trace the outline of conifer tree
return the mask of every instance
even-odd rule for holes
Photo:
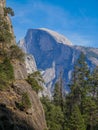
[[[87,97],[87,102],[85,99],[85,105],[84,110],[86,110],[86,112],[85,112],[87,115],[86,119],[89,119],[87,120],[88,124],[88,128],[89,130],[93,130],[94,128],[94,130],[98,129],[98,67],[95,67],[95,68],[92,73],[89,79],[90,80],[89,85],[89,95]]]
[[[64,106],[64,89],[62,77],[62,73],[61,72],[58,80],[56,83],[54,88],[53,101],[56,106],[60,106],[63,112]]]
[[[88,95],[88,91],[89,87],[88,86],[89,82],[88,78],[89,79],[90,72],[87,64],[86,61],[85,55],[82,53],[81,52],[79,59],[78,58],[76,65],[75,63],[74,69],[72,75],[72,79],[70,85],[70,92],[66,98],[66,108],[67,112],[66,110],[67,123],[70,124],[73,122],[70,119],[70,113],[71,115],[75,114],[75,112],[76,110],[81,112],[80,113],[82,116],[84,113],[84,107],[83,105],[87,95]],[[76,107],[74,109],[74,106],[78,106]],[[71,130],[73,130],[72,128]],[[74,125],[75,127],[75,124]]]
[[[89,81],[90,79],[90,86],[89,84],[90,90],[90,94],[91,94],[93,98],[98,99],[98,66],[96,67],[95,68],[92,74],[91,75]]]
[[[82,53],[81,52],[79,59],[77,61],[76,65],[75,65],[72,77],[71,85],[70,86],[71,91],[70,95],[71,95],[73,105],[75,103],[76,103],[81,106],[81,113],[83,109],[82,106],[82,102],[88,93],[88,81],[90,72],[87,64],[85,61],[85,59],[86,59],[84,54]]]
[[[69,123],[70,130],[86,130],[84,122],[84,120],[79,109],[78,105],[74,105],[72,113],[70,119],[70,125]]]

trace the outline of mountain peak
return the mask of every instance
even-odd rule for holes
[[[54,37],[55,40],[59,43],[66,44],[64,45],[72,46],[71,40],[70,42],[65,36],[54,31],[47,28],[39,28],[36,30],[41,30],[47,32],[48,33],[53,37]]]

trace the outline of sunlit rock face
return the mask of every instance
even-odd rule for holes
[[[35,60],[33,56],[31,55],[26,55],[25,60],[26,67],[28,75],[29,74],[30,74],[38,70],[37,69],[37,68]]]
[[[0,0],[0,15],[2,15],[3,17],[4,13],[5,1],[6,0]]]
[[[19,45],[25,52],[34,56],[38,70],[40,70],[45,81],[46,85],[49,90],[51,90],[55,83],[59,77],[60,76],[60,72],[62,72],[63,79],[65,82],[66,85],[70,80],[71,78],[71,72],[72,74],[73,67],[77,60],[81,52],[84,52],[87,58],[87,62],[90,67],[92,68],[97,65],[98,65],[98,49],[84,47],[78,46],[74,46],[66,37],[51,30],[43,28],[39,28],[41,29],[29,29],[25,37],[22,41],[20,39]]]

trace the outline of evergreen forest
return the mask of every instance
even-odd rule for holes
[[[98,67],[95,67],[93,71],[90,71],[86,62],[86,58],[84,54],[82,52],[74,67],[70,84],[69,83],[70,91],[68,94],[64,93],[64,88],[62,79],[61,75],[60,77],[55,85],[54,90],[53,97],[52,101],[49,100],[47,96],[47,98],[44,97],[41,99],[43,104],[46,116],[46,119],[49,130],[98,130]]]

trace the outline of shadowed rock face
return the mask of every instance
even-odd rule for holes
[[[51,88],[54,84],[57,79],[58,78],[61,71],[63,72],[63,77],[67,84],[70,81],[71,75],[73,68],[74,65],[79,56],[80,53],[83,52],[86,54],[87,58],[88,65],[92,68],[97,65],[98,65],[98,49],[84,47],[78,46],[73,46],[69,40],[66,40],[67,38],[55,32],[48,29],[43,29],[29,29],[25,37],[22,41],[19,42],[19,46],[25,50],[25,52],[26,52],[33,55],[35,59],[37,66],[38,69],[41,70],[46,83],[47,88]],[[50,73],[54,74],[51,77]],[[51,72],[53,69],[53,73]],[[46,74],[47,76],[47,77],[45,76]]]
[[[12,85],[7,91],[0,91],[0,130],[44,130],[46,128],[46,124],[45,120],[44,111],[41,103],[37,95],[32,89],[31,87],[26,81],[22,80],[16,80]],[[26,92],[28,95],[31,103],[31,107],[25,110],[21,110],[17,107],[17,103],[21,102],[23,92],[24,93]]]
[[[25,121],[20,119],[19,117],[16,117],[18,116],[14,114],[16,113],[14,113],[5,106],[4,104],[0,104],[0,130],[34,130],[34,128],[30,127]]]

